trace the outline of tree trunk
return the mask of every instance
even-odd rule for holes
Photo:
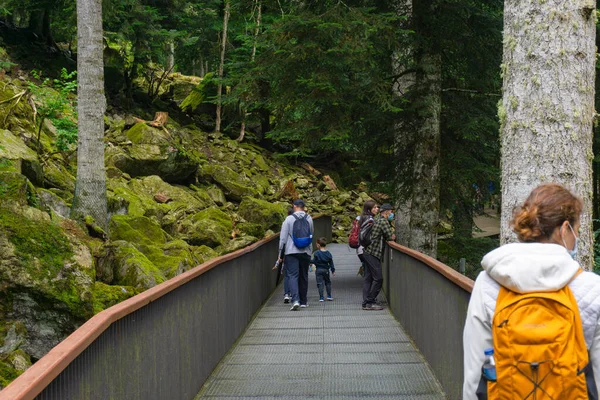
[[[409,93],[415,88],[416,78],[416,72],[404,72],[414,64],[414,49],[410,46],[402,46],[394,51],[392,55],[392,65],[393,75],[398,75],[393,85],[393,95],[399,99],[407,98]],[[412,179],[403,179],[396,183],[396,207],[395,226],[396,242],[405,246],[410,246],[410,227],[412,196]],[[396,160],[406,160],[398,163],[395,171],[397,177],[407,177],[407,172],[412,170],[412,160],[407,160],[405,150],[414,140],[414,133],[407,120],[401,119],[394,124],[394,149]],[[401,0],[396,7],[396,13],[401,17],[412,16],[412,0]]]
[[[559,182],[584,199],[584,209],[581,219],[579,260],[584,268],[591,269],[593,260],[591,217],[592,199],[592,122],[594,114],[595,42],[595,0],[573,0],[569,1],[549,0],[544,2],[530,1],[505,1],[504,29],[503,98],[498,112],[501,124],[502,169],[501,243],[514,242],[516,238],[509,225],[514,207],[522,203],[533,188],[544,182]]]
[[[104,160],[104,115],[106,107],[106,100],[104,95],[102,5],[102,0],[77,0],[78,61],[78,137],[76,185],[71,214],[76,218],[87,216],[92,216],[97,224],[108,232],[108,219],[106,189],[106,176]]]
[[[174,40],[170,39],[167,44],[167,51],[166,70],[169,71],[173,71],[175,64],[175,47]]]
[[[221,51],[220,61],[219,68],[219,82],[217,90],[216,122],[215,131],[220,133],[221,127],[221,120],[222,98],[222,90],[223,86],[222,82],[224,69],[225,55],[227,39],[227,29],[230,13],[230,0],[225,0],[225,6],[223,28],[222,36]]]
[[[257,11],[256,26],[254,34],[254,39],[253,46],[251,54],[251,64],[255,61],[257,42],[258,36],[260,31],[260,27],[262,14],[262,4],[261,0],[257,0],[256,3]],[[247,109],[244,107],[242,107],[242,121],[240,130],[240,134],[237,140],[238,142],[242,142],[245,135],[246,125]]]
[[[440,125],[441,103],[441,56],[437,54],[429,54],[425,53],[420,56],[419,65],[421,70],[417,74],[417,88],[420,94],[417,105],[418,113],[418,122],[415,132],[416,138],[413,159],[413,176],[412,195],[410,211],[410,236],[409,247],[436,258],[437,252],[437,228],[439,221],[439,210],[440,204],[439,195]]]
[[[204,77],[205,75],[205,71],[204,64],[202,56],[200,56],[200,77]]]
[[[439,173],[440,139],[441,87],[441,57],[425,45],[413,48],[407,47],[400,49],[393,55],[392,62],[395,76],[415,65],[417,72],[404,74],[394,83],[394,94],[404,97],[410,94],[415,112],[410,121],[403,121],[395,124],[395,145],[397,158],[406,160],[397,167],[396,175],[406,177],[397,185],[396,242],[434,257],[437,253],[437,227],[439,220]],[[427,1],[414,4],[412,0],[401,0],[397,6],[397,13],[401,16],[408,16],[417,35],[424,39],[428,34],[427,29],[421,21],[430,10],[431,6]],[[414,149],[406,156],[406,148]]]

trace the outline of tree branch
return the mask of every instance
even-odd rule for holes
[[[496,93],[489,93],[483,92],[476,90],[467,89],[455,88],[446,88],[442,89],[442,92],[452,92],[450,91],[476,94],[486,96],[498,97],[502,97],[502,94]]]

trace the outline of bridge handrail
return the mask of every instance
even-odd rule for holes
[[[430,256],[424,254],[391,241],[387,243],[390,247],[421,261],[426,265],[444,276],[449,280],[462,288],[468,292],[471,293],[473,289],[474,281],[454,269]]]
[[[26,400],[35,398],[55,379],[85,350],[103,333],[115,322],[131,314],[220,265],[249,253],[279,238],[279,231],[242,249],[217,257],[126,300],[107,309],[95,315],[61,342],[0,392],[0,400]],[[325,215],[315,215],[314,220],[331,218]],[[331,226],[326,231],[325,235],[331,237]],[[315,226],[315,236],[317,236],[317,226]]]
[[[447,396],[451,400],[462,400],[463,362],[463,353],[462,336],[468,305],[474,282],[448,266],[431,257],[393,242],[389,242],[383,259],[384,288],[391,311],[399,321],[429,364]]]

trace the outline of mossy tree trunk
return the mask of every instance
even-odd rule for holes
[[[581,220],[579,260],[586,269],[592,268],[593,254],[591,221],[592,201],[592,123],[594,115],[595,41],[595,0],[506,1],[504,13],[503,99],[499,111],[501,126],[502,194],[501,239],[503,243],[517,241],[509,225],[514,207],[523,202],[533,188],[544,182],[555,182],[563,184],[584,199],[585,206]]]
[[[103,52],[102,0],[77,0],[78,62],[78,127],[77,174],[75,192],[72,208],[73,217],[92,216],[98,225],[107,231],[108,225],[106,187],[106,177],[104,161],[104,114],[106,107],[106,102],[104,93]]]
[[[397,208],[396,229],[397,239],[399,243],[433,257],[437,255],[437,228],[439,221],[439,184],[441,91],[441,57],[430,43],[429,30],[424,20],[432,8],[431,0],[413,1],[401,1],[399,11],[409,15],[421,46],[413,49],[402,49],[403,54],[397,54],[393,61],[397,74],[401,59],[414,59],[415,73],[409,73],[402,76],[394,88],[399,96],[411,91],[412,107],[415,111],[411,123],[401,123],[395,127],[397,148],[403,152],[405,146],[410,147],[410,155],[408,160],[398,162],[406,162],[409,168],[408,172],[411,176],[403,179],[404,183],[400,185]]]

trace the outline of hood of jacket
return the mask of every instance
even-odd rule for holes
[[[572,259],[565,247],[556,244],[546,243],[512,243],[500,247],[487,254],[481,262],[483,268],[496,282],[512,291],[520,293],[526,293],[542,291],[556,291],[567,285],[573,278],[580,268],[579,263]]]

